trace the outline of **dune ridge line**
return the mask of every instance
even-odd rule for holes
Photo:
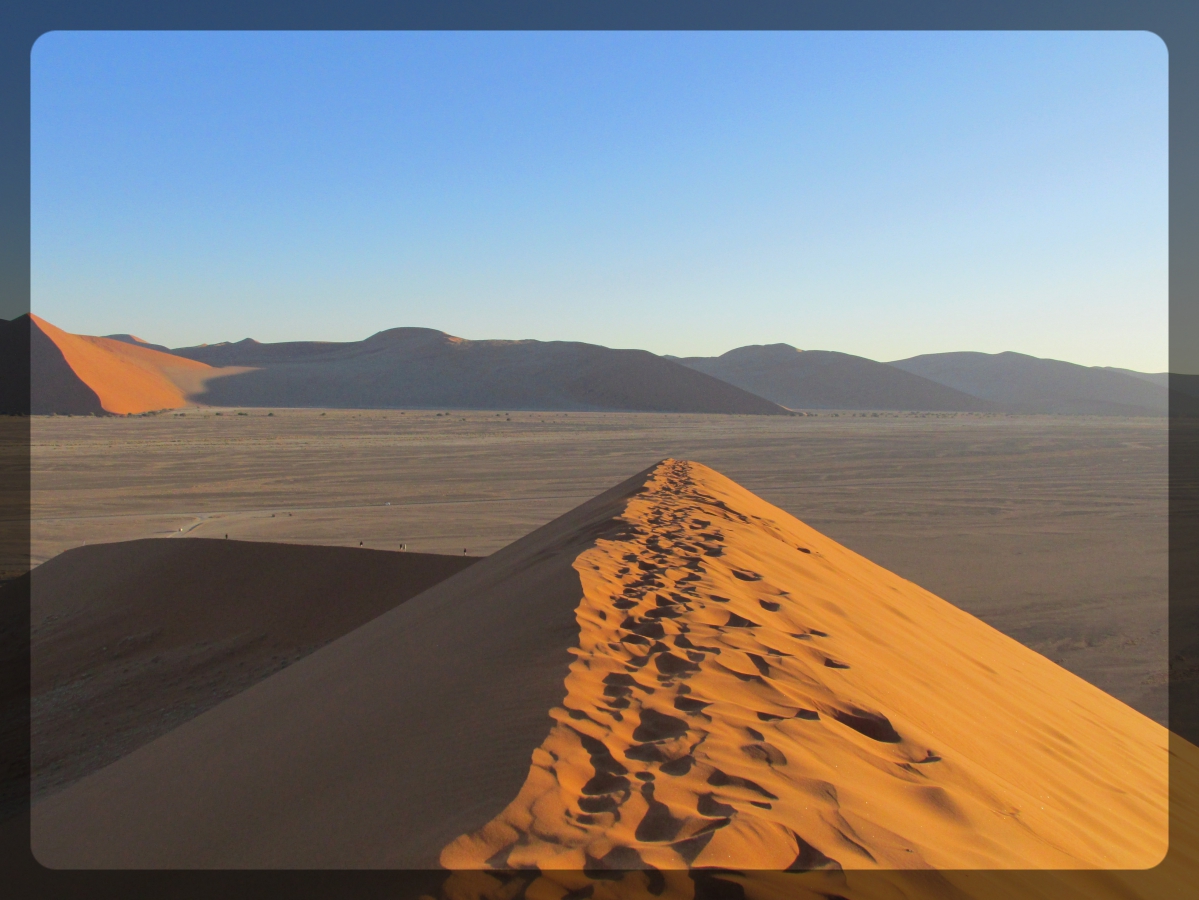
[[[501,814],[444,847],[439,862],[448,869],[537,869],[571,890],[585,871],[709,867],[752,869],[1131,869],[1155,866],[1167,849],[1167,729],[958,608],[848,550],[702,464],[668,459],[656,466],[620,516],[623,528],[600,538],[573,561],[585,593],[576,610],[580,637],[550,733],[534,752],[525,785]]]
[[[114,414],[135,414],[148,411],[181,408],[192,404],[192,395],[201,393],[211,379],[248,371],[245,367],[216,369],[204,363],[116,339],[68,333],[32,313],[29,320],[58,348],[68,371],[57,373],[60,378],[74,379],[94,393],[103,412]],[[35,379],[34,394],[41,392],[41,384]],[[42,404],[34,402],[35,411]]]

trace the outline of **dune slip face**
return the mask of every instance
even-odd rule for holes
[[[68,333],[35,315],[29,314],[30,325],[37,330],[33,351],[32,412],[58,412],[80,414],[129,414],[184,407],[214,379],[247,371],[244,367],[219,370],[206,364],[122,340]],[[71,394],[74,399],[68,402],[63,392]]]
[[[1167,848],[1167,730],[958,608],[848,550],[701,464],[667,459],[652,471],[623,511],[624,529],[600,538],[573,561],[584,591],[576,612],[580,638],[548,736],[534,752],[525,784],[501,814],[446,846],[439,861],[451,870],[527,870],[544,873],[546,897],[578,889],[586,871],[653,869],[1137,869],[1157,865]]]

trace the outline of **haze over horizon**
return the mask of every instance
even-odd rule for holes
[[[32,300],[34,311],[71,333],[127,333],[173,347],[228,341],[357,340],[394,326],[432,327],[469,339],[568,340],[682,356],[714,356],[750,343],[836,350],[882,361],[948,351],[1015,352],[1078,363],[1156,372],[1167,370],[1167,52],[1150,33],[490,33],[52,32],[39,39],[32,54]]]

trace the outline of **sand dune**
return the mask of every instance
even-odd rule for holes
[[[991,354],[972,352],[955,352],[923,355],[892,362],[888,365],[995,403],[1012,412],[1022,413],[1161,416],[1166,414],[1169,394],[1159,375],[1127,372],[1107,367],[1087,367],[1062,361],[1038,358],[1014,352]]]
[[[224,868],[436,868],[441,849],[460,834],[479,827],[504,809],[523,783],[531,754],[547,734],[550,709],[560,702],[577,630],[574,612],[582,592],[572,561],[616,522],[626,500],[645,480],[641,475],[609,491],[33,807],[33,853],[49,867]]]
[[[688,868],[1134,868],[1155,865],[1166,849],[1166,730],[958,609],[848,552],[714,472],[696,464],[666,463],[624,510],[628,534],[602,541],[575,561],[585,592],[578,610],[580,643],[550,735],[534,755],[528,780],[503,814],[448,847],[440,859],[448,868]]]
[[[722,867],[659,871],[653,869],[622,872],[552,870],[544,874],[535,869],[500,872],[483,870],[454,872],[438,886],[426,887],[422,900],[506,900],[519,896],[563,899],[585,895],[596,900],[648,900],[655,897],[676,900],[895,900],[902,897],[912,900],[1038,900],[1190,900],[1199,881],[1199,748],[1174,734],[1170,734],[1170,850],[1161,864],[1151,869],[1116,870],[1094,869],[1037,870],[820,869],[800,871],[739,870]]]
[[[35,799],[102,767],[466,567],[477,558],[228,540],[150,539],[82,547],[65,552],[31,572],[33,794]],[[17,585],[0,590],[0,600],[17,592]]]
[[[115,340],[141,347],[170,353],[170,349],[166,345],[157,344],[147,341],[135,335],[124,333],[112,334],[102,336],[108,339]]]
[[[53,341],[76,376],[96,393],[104,410],[113,413],[132,413],[150,410],[176,408],[187,405],[186,392],[174,379],[212,370],[203,364],[111,339],[69,334],[32,314],[32,322]]]
[[[21,341],[27,329],[30,355],[26,363],[7,364],[4,374],[28,385],[32,413],[89,414],[125,414],[177,408],[190,404],[188,397],[202,392],[209,380],[239,373],[242,369],[218,370],[202,363],[122,340],[70,334],[32,314],[3,326],[9,344]],[[21,402],[18,397],[5,397],[5,408]],[[9,370],[23,365],[29,372],[28,376]]]
[[[1116,372],[1166,388],[1169,386],[1169,372],[1149,373],[1118,367],[1106,366],[1103,367],[1095,367],[1105,371]]]
[[[352,342],[306,341],[265,344],[250,339],[169,350],[127,333],[96,337],[69,334],[33,315],[0,325],[0,349],[6,349],[0,411],[20,411],[30,390],[34,413],[134,413],[192,405],[259,407],[519,409],[530,410],[601,410],[784,415],[786,409],[846,409],[1125,415],[1165,415],[1168,397],[1176,409],[1193,415],[1193,393],[1182,390],[1182,380],[1166,389],[1161,376],[1079,365],[1016,354],[947,353],[916,357],[887,364],[835,351],[799,351],[786,344],[745,346],[716,357],[665,358],[640,350],[619,350],[580,342],[520,340],[468,340],[427,328],[395,328]],[[25,339],[30,343],[32,359],[23,361]]]
[[[717,357],[691,357],[678,360],[681,364],[706,373],[792,409],[849,409],[947,411],[990,411],[998,409],[995,404],[920,376],[865,358],[833,351],[801,351],[787,344],[742,346]]]
[[[519,340],[467,340],[427,328],[395,328],[354,343],[304,342],[261,344],[253,340],[173,350],[177,354],[214,365],[256,367],[250,371],[211,383],[200,399],[213,405],[355,408],[451,408],[659,411],[710,413],[784,414],[784,410],[769,400],[642,350],[619,350],[577,342]]]
[[[75,374],[54,341],[26,315],[0,325],[0,414],[42,414],[55,413],[76,415],[103,414],[104,410],[96,393]]]
[[[582,869],[823,868],[833,872],[893,868],[1135,868],[1155,865],[1166,851],[1166,729],[955,607],[849,551],[703,465],[667,460],[35,806],[33,848],[40,862],[51,867],[484,867],[535,866],[543,883],[527,895],[562,896]]]
[[[170,350],[127,333],[98,337],[68,334],[34,315],[0,323],[0,348],[6,351],[0,411],[21,411],[31,390],[33,413],[136,413],[194,404],[259,407],[545,409],[781,414],[784,409],[859,409],[1125,415],[1164,415],[1169,396],[1177,409],[1193,415],[1192,394],[1161,383],[1164,376],[1077,365],[1018,354],[949,353],[928,355],[886,364],[839,352],[799,351],[785,344],[744,346],[717,357],[664,358],[639,350],[618,350],[577,342],[467,340],[425,328],[394,328],[355,342],[306,341],[265,344],[249,339]],[[24,362],[26,339],[32,356]]]
[[[35,413],[132,413],[194,405],[257,407],[523,409],[652,411],[781,415],[787,411],[766,399],[643,350],[617,350],[579,342],[470,341],[426,328],[396,328],[357,342],[290,342],[266,345],[252,340],[162,351],[127,333],[104,338],[69,334],[34,316],[30,322],[38,334],[32,390]],[[18,391],[12,404],[15,408],[24,404]]]

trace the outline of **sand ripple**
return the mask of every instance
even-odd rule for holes
[[[447,845],[440,859],[450,869],[529,869],[558,873],[556,885],[568,889],[566,870],[728,868],[776,869],[947,868],[1137,868],[1156,864],[1166,849],[1166,730],[970,615],[845,549],[701,464],[667,460],[657,468],[623,513],[624,533],[598,542],[574,561],[585,593],[577,609],[579,643],[549,735],[534,753],[528,777],[516,799],[489,824]]]

